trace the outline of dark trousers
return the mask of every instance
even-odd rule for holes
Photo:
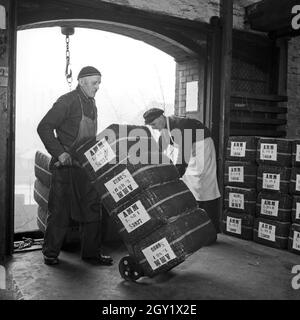
[[[80,223],[81,250],[81,258],[85,258],[94,257],[100,253],[101,243],[101,221],[95,221],[97,222]],[[63,227],[55,225],[55,220],[51,219],[51,214],[50,214],[47,225],[46,231],[44,237],[43,254],[48,257],[58,257],[66,235],[68,227]]]
[[[220,233],[220,221],[219,212],[220,198],[216,199],[208,201],[197,201],[199,207],[205,210],[208,216],[211,220],[215,228],[217,233]]]
[[[100,253],[101,247],[102,215],[99,195],[91,184],[83,169],[79,168],[70,168],[53,169],[51,185],[49,194],[48,207],[48,215],[46,229],[44,237],[43,254],[49,257],[56,257],[59,255],[64,239],[72,218],[80,223],[81,247],[81,258],[94,257]]]

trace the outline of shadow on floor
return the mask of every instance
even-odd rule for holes
[[[9,270],[24,300],[30,300],[160,300],[231,300],[290,299],[300,300],[300,290],[294,290],[291,285],[292,276],[291,271],[292,266],[300,263],[300,257],[285,250],[271,248],[249,241],[242,240],[221,234],[216,244],[202,248],[193,254],[185,261],[170,271],[151,278],[143,277],[136,282],[124,281],[120,275],[118,268],[118,262],[127,253],[125,247],[120,243],[108,245],[107,250],[113,257],[115,262],[114,266],[94,266],[86,263],[79,258],[78,247],[68,251],[63,251],[60,256],[60,265],[50,267],[43,264],[41,251],[35,251],[15,254],[9,264]]]

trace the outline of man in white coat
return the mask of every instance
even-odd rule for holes
[[[205,210],[215,226],[217,233],[220,233],[219,208],[219,202],[220,194],[217,180],[216,159],[216,154],[213,139],[212,141],[210,130],[199,121],[195,119],[174,116],[166,117],[163,109],[153,108],[144,113],[145,124],[151,126],[151,128],[160,131],[159,143],[162,150],[169,156],[176,166],[182,179],[193,194],[198,203],[199,207]]]

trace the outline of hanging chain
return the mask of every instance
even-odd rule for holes
[[[70,58],[69,41],[69,35],[66,35],[66,65],[65,74],[67,82],[69,86],[71,92],[72,80],[73,82],[72,75],[72,71],[70,65]]]

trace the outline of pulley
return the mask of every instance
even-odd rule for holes
[[[70,89],[71,90],[72,81],[73,81],[72,77],[72,73],[70,59],[70,54],[69,43],[70,41],[69,36],[74,34],[75,31],[73,27],[61,27],[61,30],[62,34],[66,36],[66,40],[65,38],[66,44],[66,61],[65,76]]]

